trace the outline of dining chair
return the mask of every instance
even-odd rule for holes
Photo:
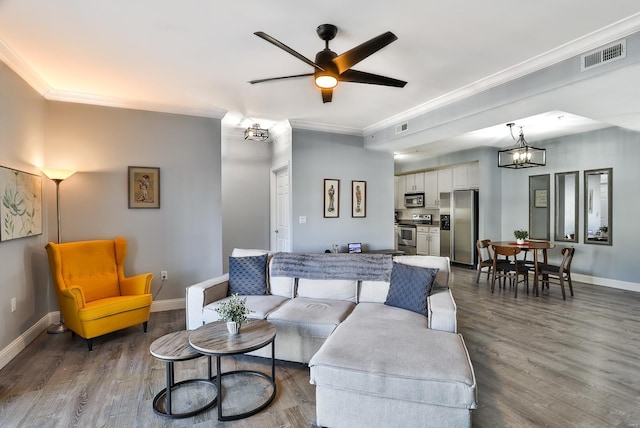
[[[492,245],[494,259],[493,270],[493,277],[491,287],[492,294],[494,292],[496,278],[500,284],[504,284],[508,278],[511,286],[515,284],[515,293],[514,297],[517,299],[518,283],[525,282],[527,294],[529,293],[528,276],[529,271],[524,265],[521,260],[518,260],[517,256],[522,250],[517,247],[508,247]],[[504,256],[504,259],[499,259],[499,256]],[[523,279],[518,280],[519,276]]]
[[[478,283],[482,270],[486,268],[487,278],[488,282],[493,269],[493,257],[491,253],[491,240],[486,239],[484,240],[477,240],[476,245],[478,260],[478,269],[476,283]]]
[[[566,300],[566,296],[564,282],[566,281],[568,284],[571,296],[574,296],[571,277],[571,264],[575,251],[575,247],[564,247],[561,251],[563,257],[561,262],[558,266],[545,263],[538,263],[538,272],[535,273],[542,276],[541,283],[541,288],[544,288],[545,284],[549,289],[550,278],[552,277],[558,280],[562,291],[563,300]]]

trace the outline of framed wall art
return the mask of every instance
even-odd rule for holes
[[[0,242],[15,239],[42,234],[42,176],[28,173],[5,167],[0,167],[0,196],[2,200],[0,207]]]
[[[548,204],[548,193],[546,189],[536,189],[535,192],[535,199],[534,197],[535,203],[535,207],[538,208],[547,208]]]
[[[128,206],[130,209],[135,208],[160,208],[160,168],[154,167],[150,167],[128,166]]]
[[[352,183],[352,217],[357,218],[362,218],[366,217],[366,181],[361,181],[353,180]]]
[[[334,179],[324,179],[324,218],[338,218],[339,216],[340,184],[340,180]]]

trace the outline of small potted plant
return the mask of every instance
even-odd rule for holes
[[[229,299],[219,304],[218,305],[215,310],[218,312],[220,320],[227,322],[227,328],[230,334],[239,334],[242,323],[247,319],[247,315],[252,312],[246,307],[246,297],[242,299],[236,294],[232,294]]]
[[[517,244],[524,244],[524,240],[529,237],[528,231],[523,229],[521,230],[516,229],[515,231],[514,229],[514,235],[516,239]]]

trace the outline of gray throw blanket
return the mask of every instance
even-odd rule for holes
[[[284,253],[280,252],[274,255],[270,267],[270,275],[276,277],[293,277],[311,279],[369,280],[374,281],[389,281],[393,264],[391,255],[377,254],[335,254],[331,253],[322,254]]]

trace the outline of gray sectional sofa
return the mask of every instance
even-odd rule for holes
[[[378,264],[380,259],[372,259],[370,255],[333,255],[319,258],[320,271],[309,275],[289,265],[291,257],[282,259],[269,253],[266,294],[246,296],[251,318],[266,319],[277,326],[276,359],[309,364],[310,380],[316,387],[317,425],[330,427],[471,427],[471,410],[476,408],[476,383],[472,365],[462,337],[457,332],[455,303],[449,287],[449,259],[444,257],[418,256],[397,256],[391,261],[401,264],[438,270],[428,302],[428,316],[397,307],[385,305],[390,286],[390,277],[341,278],[336,270],[344,270],[344,260],[355,266],[353,276],[363,276],[357,271],[367,263]],[[188,287],[186,292],[188,330],[219,319],[214,307],[229,294],[229,273]],[[235,249],[231,257],[254,257],[265,255],[267,251]],[[270,349],[264,348],[251,353],[258,356],[270,357]]]

